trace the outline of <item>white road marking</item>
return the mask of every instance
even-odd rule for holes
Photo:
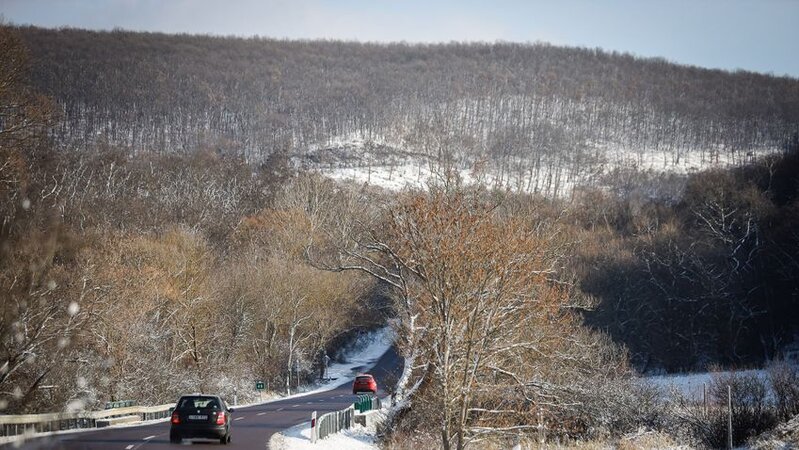
[[[261,412],[256,414],[259,416],[261,416],[266,414],[266,412]],[[283,410],[282,409],[282,408],[278,410],[277,411]]]
[[[234,421],[238,421],[244,419],[244,417],[238,417],[234,419]]]
[[[125,446],[125,450],[130,450],[135,446],[132,444],[130,446],[129,444],[126,448]]]
[[[306,402],[306,404],[312,404],[313,402],[314,401],[310,401]]]
[[[294,408],[301,406],[298,404],[294,405],[291,406]]]
[[[149,436],[142,439],[146,441],[149,440],[150,440],[156,437],[155,435],[151,435],[153,436]]]

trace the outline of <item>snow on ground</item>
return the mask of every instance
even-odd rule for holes
[[[310,422],[306,422],[274,435],[269,444],[269,448],[288,450],[322,450],[331,449],[372,450],[377,448],[375,435],[377,430],[372,426],[366,427],[356,424],[351,429],[330,435],[313,445],[310,440]],[[347,361],[343,363],[332,364],[328,369],[328,376],[330,380],[318,385],[310,391],[295,395],[301,396],[332,389],[337,386],[352,379],[354,375],[365,370],[375,364],[378,359],[385,353],[394,341],[393,329],[386,327],[364,336],[356,342],[352,352],[345,357]]]
[[[779,148],[769,149],[763,149],[747,154],[721,149],[705,150],[682,148],[678,149],[662,150],[650,148],[636,149],[598,143],[591,144],[598,153],[602,155],[606,166],[611,169],[616,168],[635,168],[640,170],[684,175],[711,168],[727,168],[752,162],[758,158],[779,152]]]
[[[263,394],[263,399],[253,402],[236,404],[237,408],[265,404],[286,399],[305,396],[331,390],[346,382],[351,382],[355,375],[373,366],[382,355],[391,347],[395,338],[393,330],[389,326],[364,334],[356,340],[350,351],[345,353],[343,358],[345,362],[331,364],[328,369],[327,380],[321,381],[311,385],[300,386],[299,391],[287,396],[274,393]]]
[[[699,150],[695,149],[671,149],[667,151],[655,149],[635,149],[594,142],[589,144],[584,153],[588,158],[578,173],[570,173],[566,167],[552,166],[545,162],[534,174],[527,171],[517,173],[511,168],[498,180],[498,174],[488,171],[478,174],[471,168],[455,168],[464,185],[481,184],[492,187],[500,186],[518,192],[536,192],[554,196],[568,196],[575,187],[586,184],[593,186],[602,175],[611,173],[617,169],[636,169],[643,172],[684,175],[710,168],[724,168],[741,165],[767,155],[779,152],[779,149],[763,149],[744,155],[720,149]],[[326,145],[313,145],[308,148],[308,153],[294,156],[294,160],[297,165],[320,173],[332,179],[381,187],[396,192],[406,188],[425,189],[431,182],[440,181],[440,170],[426,157],[397,143],[392,143],[379,136],[364,137],[354,132],[331,139]]]
[[[375,430],[358,424],[355,424],[351,429],[330,435],[324,439],[320,439],[314,445],[310,440],[310,421],[291,428],[275,436],[270,442],[269,448],[277,450],[335,450],[339,449],[358,450],[371,450],[379,448],[376,444]]]
[[[328,368],[326,380],[313,385],[303,387],[300,393],[286,397],[281,397],[270,401],[303,396],[331,390],[345,382],[351,382],[357,373],[365,371],[373,366],[382,355],[390,348],[394,341],[394,331],[389,327],[384,327],[373,332],[365,334],[359,338],[353,346],[351,351],[343,356],[344,362],[331,364]]]

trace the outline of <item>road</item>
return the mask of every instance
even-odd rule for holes
[[[190,444],[193,448],[264,449],[272,434],[309,420],[312,411],[317,411],[320,415],[326,412],[344,409],[353,403],[356,397],[351,394],[352,379],[347,379],[334,389],[329,391],[276,401],[270,403],[246,407],[236,408],[232,416],[232,442],[226,446],[210,441],[194,441]],[[169,425],[168,421],[154,424],[57,435],[31,440],[17,448],[28,449],[112,450],[154,450],[179,448],[179,444],[169,444]],[[368,372],[374,375],[381,390],[380,396],[388,395],[383,391],[381,380],[397,380],[402,369],[402,360],[391,347]],[[13,448],[10,444],[2,448]],[[186,440],[182,445],[189,445]]]

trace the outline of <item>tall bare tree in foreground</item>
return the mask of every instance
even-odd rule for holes
[[[367,272],[395,288],[407,361],[400,392],[405,394],[406,406],[418,395],[433,403],[443,448],[461,448],[492,433],[515,433],[535,427],[537,411],[545,404],[556,410],[576,401],[574,396],[555,396],[552,392],[564,368],[575,368],[573,376],[590,372],[588,360],[595,356],[599,343],[584,338],[576,320],[568,311],[568,292],[555,282],[555,267],[559,259],[558,249],[547,228],[526,217],[509,215],[480,192],[466,192],[458,188],[450,190],[433,189],[430,193],[406,193],[380,207],[380,213],[363,214],[363,209],[341,207],[354,215],[330,222],[331,247],[308,248],[312,261],[334,271],[355,270]],[[613,359],[612,369],[623,368],[623,363]]]
[[[491,385],[498,374],[512,378],[519,378],[507,363],[549,346],[547,329],[569,324],[559,309],[566,301],[561,291],[547,282],[547,277],[553,274],[552,260],[547,253],[548,246],[530,225],[517,218],[501,217],[491,205],[461,192],[435,192],[430,195],[412,196],[401,202],[392,213],[388,231],[398,256],[412,272],[420,325],[424,327],[424,338],[419,340],[430,366],[431,383],[440,394],[442,445],[446,448],[463,448],[470,438],[470,426],[473,419],[482,414],[501,414],[500,410],[473,407],[476,397]]]

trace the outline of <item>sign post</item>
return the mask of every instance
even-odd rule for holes
[[[259,380],[255,382],[255,388],[259,393],[259,398],[262,402],[263,400],[263,391],[265,387],[265,382]]]

